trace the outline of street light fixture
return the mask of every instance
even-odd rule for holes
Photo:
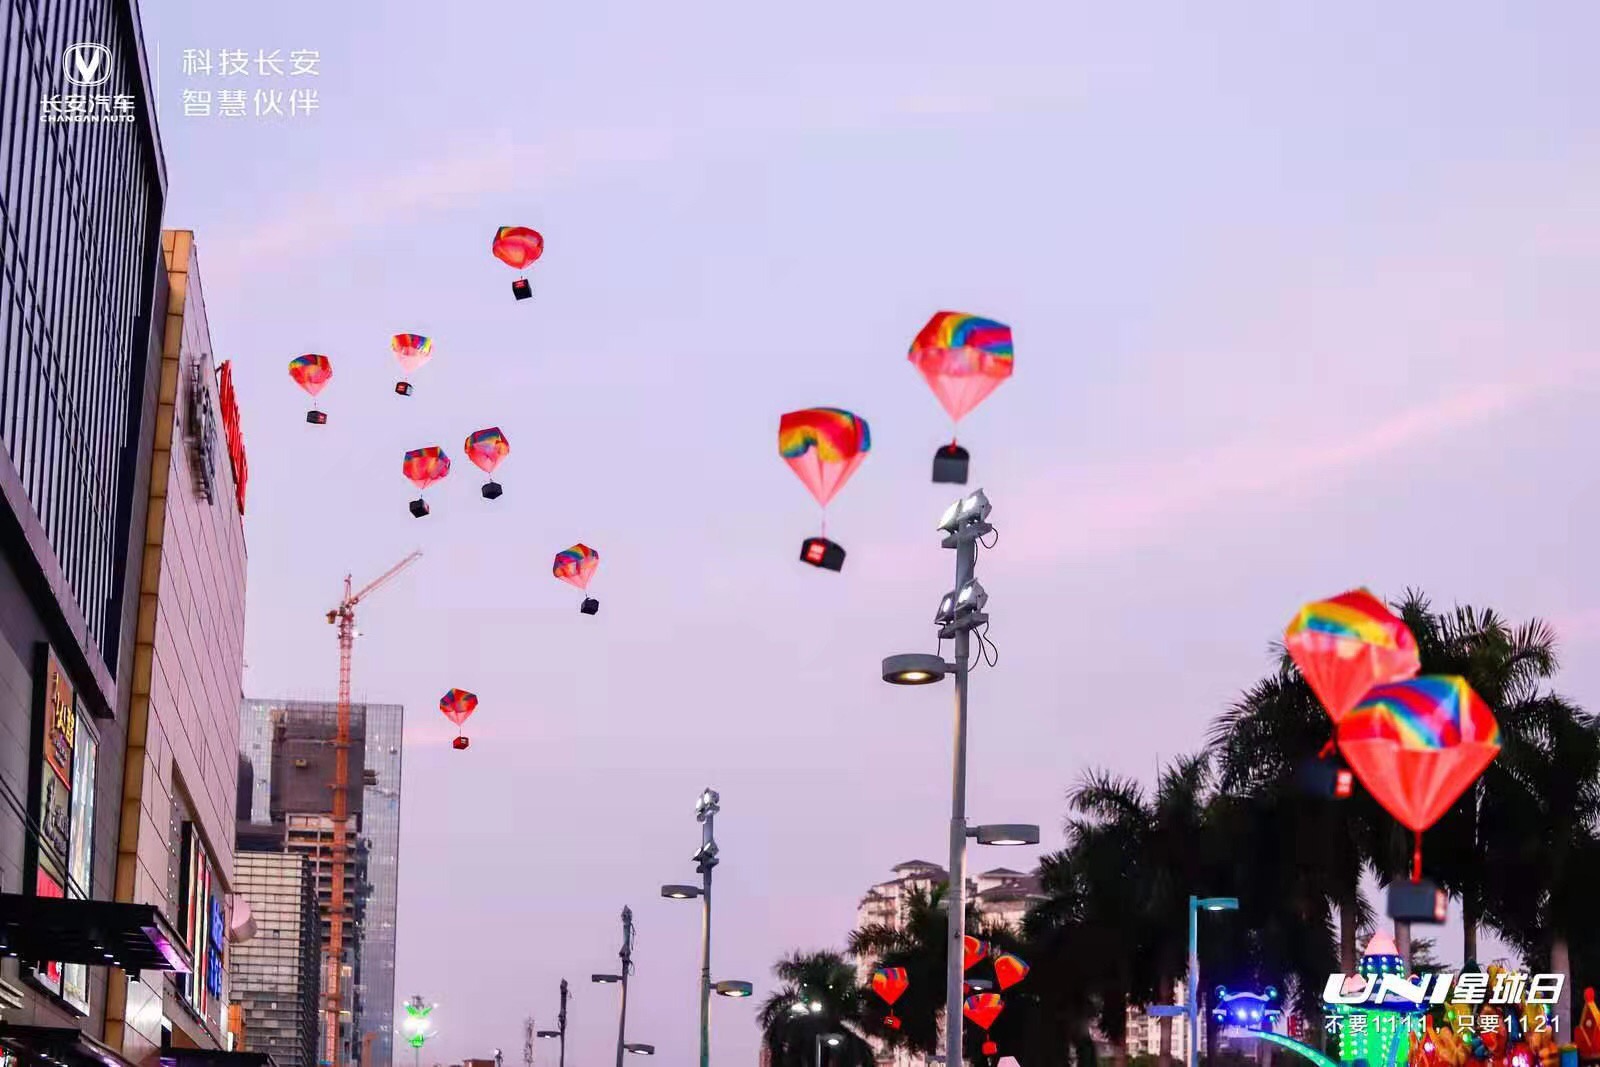
[[[889,656],[882,661],[882,680],[894,685],[927,685],[955,675],[955,740],[949,849],[948,931],[945,1015],[947,1067],[962,1067],[962,1025],[965,987],[962,963],[965,932],[966,842],[972,836],[981,844],[1004,845],[1038,844],[1039,827],[1022,824],[1002,824],[968,827],[966,813],[967,713],[972,631],[986,628],[988,595],[974,575],[978,542],[995,530],[987,521],[993,507],[981,488],[959,499],[946,510],[938,526],[942,547],[956,551],[955,579],[952,589],[942,596],[935,618],[939,640],[954,639],[953,659],[947,663],[942,654],[914,653]]]
[[[1003,846],[1036,845],[1040,840],[1040,829],[1037,825],[1025,824],[991,824],[970,828],[967,833],[982,845]]]
[[[536,1032],[535,1037],[559,1039],[559,1054],[558,1067],[564,1067],[565,1045],[565,1037],[567,1026],[567,1006],[569,995],[569,988],[567,980],[562,978],[559,985],[558,1030],[540,1030]],[[533,1051],[531,1041],[524,1052],[531,1065]]]
[[[628,1043],[624,1045],[625,1051],[630,1054],[645,1056],[651,1056],[655,1055],[655,1048],[652,1044],[638,1043]]]
[[[1188,1067],[1198,1067],[1198,919],[1199,911],[1216,912],[1238,910],[1239,900],[1233,897],[1216,897],[1200,898],[1190,895],[1188,906],[1189,934],[1189,950],[1186,1003],[1185,1007],[1188,1018]]]
[[[816,1051],[816,1067],[822,1067],[823,1061],[823,1048],[824,1044],[830,1047],[837,1047],[843,1043],[843,1035],[836,1033],[818,1033],[815,1041]]]
[[[699,899],[702,904],[702,942],[700,988],[699,1067],[709,1067],[710,998],[713,992],[723,996],[738,998],[751,996],[754,988],[749,981],[730,980],[713,983],[711,977],[711,921],[712,873],[719,860],[719,851],[714,838],[714,819],[720,810],[720,794],[707,786],[698,798],[695,808],[696,821],[702,825],[702,839],[700,847],[691,858],[702,879],[700,886],[684,884],[668,884],[661,886],[660,893],[663,898],[682,900]]]
[[[598,984],[613,984],[623,982],[621,975],[605,974],[592,974],[591,981]]]
[[[893,654],[882,661],[882,677],[886,683],[899,685],[923,685],[941,681],[946,674],[955,670],[955,665],[946,663],[941,656],[923,653]]]

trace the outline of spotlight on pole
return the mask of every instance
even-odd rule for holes
[[[753,995],[753,985],[750,981],[736,980],[726,980],[714,983],[712,988],[716,995],[733,998],[745,998]]]
[[[976,839],[980,845],[1005,846],[1037,845],[1040,840],[1040,829],[1037,825],[1023,824],[993,824],[979,826],[968,829],[967,835]]]
[[[898,685],[923,685],[941,681],[952,668],[941,656],[923,653],[908,653],[885,657],[882,662],[882,677],[885,682]]]

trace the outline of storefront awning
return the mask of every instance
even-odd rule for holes
[[[275,1067],[275,1062],[270,1055],[264,1052],[233,1052],[218,1050],[176,1048],[163,1053],[160,1060],[165,1067]]]
[[[139,904],[0,893],[0,953],[32,961],[46,961],[117,967],[132,974],[144,971],[191,971],[191,960],[175,930],[156,906]]]
[[[129,1067],[128,1062],[107,1046],[75,1028],[61,1028],[30,1026],[0,1023],[0,1043],[25,1061],[38,1060],[54,1067]]]

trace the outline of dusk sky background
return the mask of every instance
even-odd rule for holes
[[[1600,709],[1600,570],[1593,561],[1600,166],[1600,5],[1477,2],[1183,5],[822,0],[795,8],[725,1],[423,4],[143,2],[170,183],[166,225],[195,230],[215,352],[234,361],[250,461],[247,695],[333,698],[338,655],[324,616],[348,571],[361,584],[419,546],[426,557],[360,609],[356,695],[407,706],[397,992],[440,1002],[428,1063],[521,1050],[522,1017],[553,1027],[558,979],[572,980],[571,1061],[601,1063],[615,1037],[616,993],[587,979],[615,967],[624,903],[639,926],[628,1033],[679,1065],[694,1057],[699,921],[695,906],[659,899],[660,883],[693,879],[694,799],[707,784],[721,790],[714,978],[751,978],[764,997],[780,953],[844,944],[861,893],[900,860],[945,860],[950,750],[950,690],[889,688],[878,679],[883,654],[933,648],[932,614],[954,571],[933,527],[955,490],[928,482],[929,459],[949,425],[904,352],[934,310],[970,310],[1014,325],[1017,372],[963,426],[1000,540],[979,562],[1001,660],[973,676],[969,811],[977,821],[1038,821],[1059,848],[1065,792],[1087,767],[1151,779],[1160,764],[1201,745],[1210,721],[1269,666],[1268,648],[1299,603],[1362,584],[1395,599],[1407,589],[1554,623],[1563,639],[1562,691]],[[874,451],[829,511],[829,533],[850,552],[843,574],[812,570],[795,558],[819,511],[774,449],[778,414],[815,405],[845,406],[871,422]],[[321,110],[295,118],[186,117],[181,93],[230,85],[182,73],[183,49],[318,49],[316,87]],[[532,301],[515,302],[489,239],[508,223],[544,232]],[[402,452],[441,443],[457,464],[421,522],[408,514]],[[712,1022],[718,1063],[755,1064],[758,1002],[717,1001]],[[581,539],[602,553],[593,619],[549,572],[553,553]],[[485,502],[461,441],[487,424],[511,438],[502,500]],[[301,352],[327,352],[336,366],[318,429],[284,367]],[[435,337],[435,357],[400,399],[387,337],[408,330]],[[480,694],[469,751],[454,751],[436,701],[452,685]],[[1032,864],[1016,850],[979,849],[971,869]]]

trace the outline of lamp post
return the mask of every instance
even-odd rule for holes
[[[823,1067],[823,1046],[836,1047],[842,1043],[844,1037],[837,1033],[818,1033],[815,1040],[816,1058],[816,1067]]]
[[[701,899],[702,941],[699,999],[700,1012],[699,1033],[699,1067],[709,1067],[709,1028],[710,998],[712,993],[730,997],[749,997],[754,990],[750,982],[738,980],[732,980],[713,983],[711,977],[711,911],[712,871],[718,863],[718,848],[714,839],[714,817],[720,810],[720,795],[708,786],[700,795],[695,808],[696,818],[702,828],[702,843],[691,858],[702,880],[700,886],[677,884],[662,885],[660,892],[667,899]]]
[[[569,993],[568,981],[563,978],[560,982],[559,995],[558,1029],[553,1031],[549,1030],[537,1031],[536,1036],[542,1038],[554,1038],[559,1039],[559,1062],[558,1067],[564,1067],[565,1038],[567,1026],[567,1005]]]
[[[989,618],[983,610],[989,597],[974,576],[978,540],[995,530],[987,521],[992,508],[982,488],[951,505],[937,528],[946,535],[940,544],[956,552],[955,587],[943,597],[935,618],[939,639],[954,638],[954,662],[946,662],[940,654],[913,653],[890,656],[882,660],[883,681],[900,685],[923,685],[940,681],[948,672],[955,677],[955,728],[949,851],[948,965],[946,979],[946,1065],[958,1067],[962,1064],[963,978],[963,943],[965,935],[966,840],[975,836],[981,844],[1008,845],[1039,843],[1039,827],[1019,824],[968,827],[966,814],[967,726],[970,643],[973,630],[987,625]]]
[[[414,1062],[420,1067],[420,1054],[425,1043],[438,1033],[429,1019],[431,1012],[437,1008],[437,1004],[429,1004],[419,995],[413,995],[403,1006],[406,1013],[406,1018],[402,1025],[407,1040],[414,1050]]]
[[[616,1050],[616,1067],[623,1067],[625,1054],[654,1055],[654,1046],[646,1044],[630,1044],[625,1041],[628,977],[632,969],[631,953],[634,930],[631,908],[625,906],[621,914],[623,929],[623,944],[619,954],[621,963],[620,974],[594,974],[591,978],[592,982],[603,984],[621,984],[621,992],[617,1043]]]
[[[1186,1011],[1188,1018],[1188,1067],[1198,1067],[1199,1020],[1198,1003],[1198,913],[1202,910],[1215,912],[1237,910],[1239,905],[1237,898],[1227,897],[1200,898],[1190,895],[1188,905],[1189,951],[1187,980]]]

